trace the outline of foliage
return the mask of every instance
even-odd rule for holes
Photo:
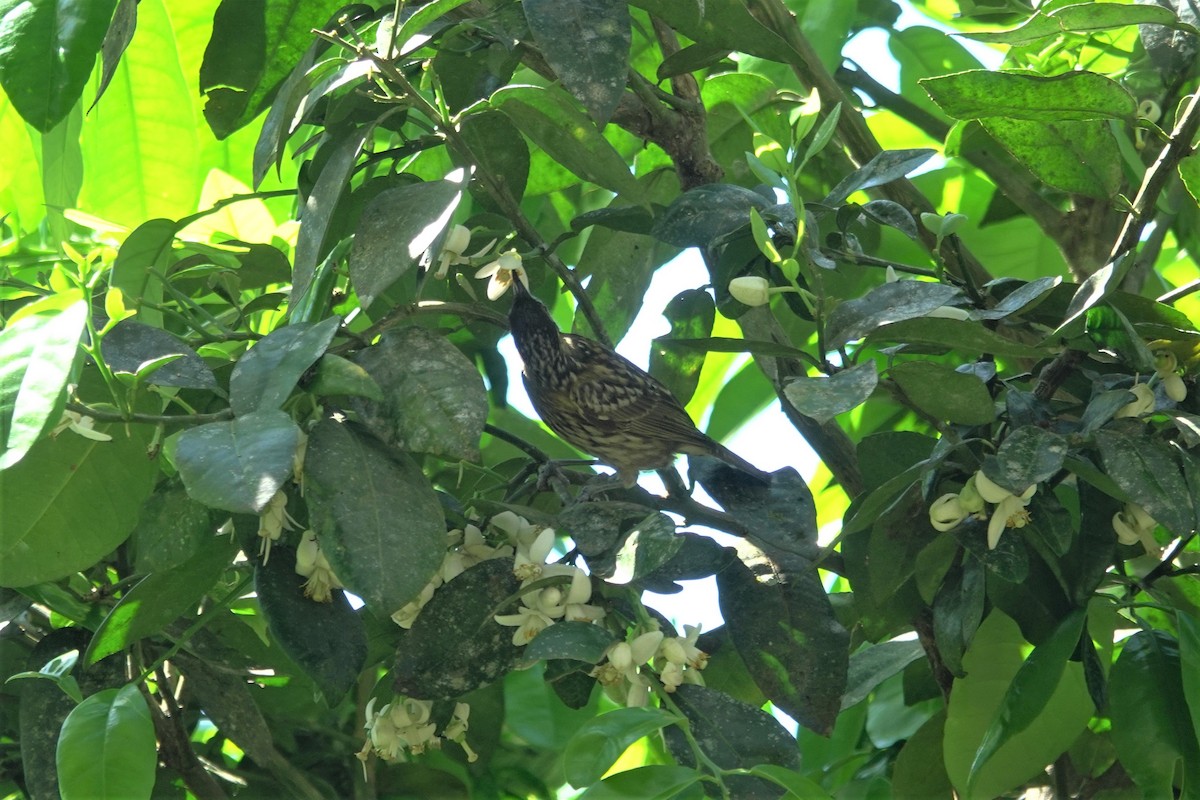
[[[14,797],[557,797],[567,784],[591,797],[1014,797],[1039,786],[1065,798],[1200,795],[1200,666],[1198,314],[1200,232],[1196,16],[1188,3],[912,1],[927,23],[897,29],[898,3],[786,0],[444,0],[366,4],[264,0],[36,0],[0,3],[0,320],[0,781]],[[688,473],[712,503],[667,474],[665,494],[584,485],[593,472],[551,462],[579,455],[508,405],[503,288],[523,272],[563,328],[610,343],[624,338],[656,273],[682,253],[707,268],[706,286],[676,286],[649,368],[721,437],[775,401],[823,462],[807,483],[792,466],[760,479],[696,458]],[[665,619],[641,598],[713,576],[725,625],[710,631]],[[848,39],[867,28],[882,33],[899,68],[898,93],[840,55]],[[999,68],[981,65],[963,37],[988,48]]]

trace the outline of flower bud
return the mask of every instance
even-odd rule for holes
[[[982,499],[989,503],[999,503],[1013,493],[1001,487],[985,475],[983,471],[979,470],[974,474],[975,487]]]
[[[1162,386],[1166,395],[1175,402],[1181,402],[1187,397],[1187,389],[1183,379],[1177,374],[1171,373],[1161,377]]]
[[[1115,418],[1138,417],[1153,411],[1155,406],[1154,393],[1147,384],[1137,383],[1128,390],[1134,395],[1135,400],[1120,408],[1115,414]]]
[[[770,294],[770,285],[765,278],[754,276],[744,276],[732,280],[729,285],[730,294],[738,301],[749,306],[761,306],[769,302]]]
[[[986,503],[976,487],[976,480],[974,474],[966,483],[963,488],[958,494],[959,504],[962,510],[968,514],[974,514],[982,512]]]
[[[929,511],[931,525],[938,531],[948,531],[958,526],[967,517],[967,512],[962,509],[958,494],[948,493],[940,497],[931,504]]]

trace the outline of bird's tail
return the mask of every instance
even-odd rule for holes
[[[740,470],[765,482],[770,482],[770,474],[760,469],[718,442],[706,436],[706,440],[704,448],[698,447],[694,450],[684,450],[697,455],[707,455],[712,456]]]

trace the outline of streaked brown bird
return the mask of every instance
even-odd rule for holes
[[[615,468],[624,487],[633,487],[640,471],[669,467],[677,453],[712,456],[752,475],[765,479],[765,473],[697,429],[682,405],[660,381],[606,346],[585,337],[561,333],[546,307],[527,290],[521,280],[512,280],[515,296],[509,315],[510,329],[524,364],[523,378],[529,397],[543,421],[562,439]]]

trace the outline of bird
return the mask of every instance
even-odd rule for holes
[[[563,440],[614,468],[621,485],[631,489],[641,471],[669,467],[678,453],[714,457],[765,481],[766,474],[698,429],[678,399],[658,380],[604,344],[583,336],[562,333],[546,308],[520,280],[513,280],[514,297],[509,314],[510,331],[523,364],[523,381],[533,406],[546,425]]]

